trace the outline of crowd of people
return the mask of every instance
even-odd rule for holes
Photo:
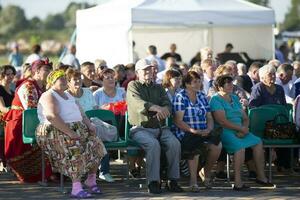
[[[144,150],[146,161],[146,176],[150,193],[158,194],[162,192],[160,183],[162,166],[167,169],[167,189],[172,192],[183,192],[182,187],[177,183],[181,176],[189,176],[189,189],[193,192],[200,192],[197,179],[198,175],[207,189],[213,187],[213,177],[224,179],[226,154],[233,154],[234,164],[234,190],[240,191],[247,190],[248,186],[243,183],[241,175],[242,165],[246,162],[250,178],[254,178],[257,184],[270,187],[274,186],[266,177],[264,172],[265,156],[261,138],[249,131],[249,121],[246,110],[268,104],[280,104],[295,103],[296,113],[299,106],[297,97],[300,93],[300,61],[282,63],[275,59],[265,63],[253,62],[250,66],[231,60],[221,63],[214,56],[212,49],[208,47],[201,49],[198,56],[191,65],[183,63],[180,54],[176,52],[176,44],[171,44],[170,51],[159,57],[156,46],[152,45],[148,47],[148,56],[133,63],[110,66],[102,59],[79,63],[74,45],[70,46],[70,53],[56,66],[40,55],[41,48],[38,44],[33,47],[33,54],[28,57],[22,67],[21,76],[17,76],[15,67],[22,62],[20,56],[11,57],[11,65],[3,65],[0,69],[0,105],[2,130],[4,137],[4,144],[0,150],[2,162],[10,168],[20,182],[38,182],[41,178],[41,150],[47,154],[46,171],[46,180],[55,180],[57,171],[72,179],[72,197],[89,198],[93,194],[98,194],[102,192],[96,181],[96,175],[99,170],[99,178],[111,182],[115,181],[109,171],[110,158],[97,132],[97,126],[85,115],[86,111],[96,109],[108,109],[111,103],[126,101],[128,110],[128,120],[131,125],[130,136]],[[37,145],[32,146],[22,143],[22,111],[36,107],[40,123],[36,131]],[[290,157],[286,155],[287,149],[275,149],[272,156],[279,172],[293,169],[289,161]],[[138,151],[130,153],[130,171],[132,176],[139,177],[143,155]],[[172,126],[167,126],[167,119],[172,119]],[[82,185],[81,179],[86,173],[87,177]],[[225,49],[232,49],[234,45],[228,44]],[[216,173],[212,174],[212,168],[216,164]],[[84,191],[83,185],[89,189]]]

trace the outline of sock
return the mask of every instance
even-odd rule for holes
[[[82,187],[81,182],[77,181],[78,182],[73,182],[72,185],[72,192],[70,192],[74,195],[78,194],[79,192],[83,190]]]
[[[92,173],[94,174],[88,174],[88,176],[85,182],[86,185],[88,186],[92,186],[96,185],[96,173]]]

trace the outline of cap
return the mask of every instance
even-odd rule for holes
[[[150,61],[146,59],[142,59],[138,60],[135,66],[135,71],[147,69],[145,68],[152,66]]]

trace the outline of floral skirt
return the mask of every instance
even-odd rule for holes
[[[98,166],[102,157],[104,156],[105,152],[105,148],[101,140],[95,136],[90,133],[86,125],[81,122],[68,123],[70,128],[80,136],[80,140],[73,140],[66,134],[62,132],[52,125],[50,124],[41,124],[37,127],[36,134],[37,143],[43,150],[48,157],[51,164],[53,170],[64,174],[64,175],[68,176],[73,180],[75,179],[80,180],[82,176],[88,172],[93,168]]]

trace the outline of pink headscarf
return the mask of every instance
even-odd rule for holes
[[[34,61],[31,65],[32,72],[36,72],[38,68],[39,68],[44,65],[48,66],[52,68],[52,62],[49,62],[49,60],[46,56],[46,58],[39,60]]]

